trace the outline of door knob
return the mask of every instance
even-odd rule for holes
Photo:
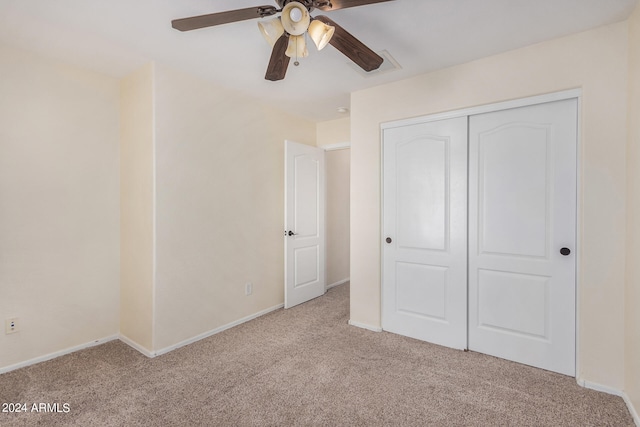
[[[560,249],[560,253],[564,256],[568,256],[571,252],[572,251],[568,248],[564,247]]]
[[[288,231],[288,236],[293,236],[298,234],[291,231]]]
[[[387,236],[386,241],[389,245],[392,241],[393,240],[389,237],[388,238]]]

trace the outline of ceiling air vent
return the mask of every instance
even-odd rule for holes
[[[399,64],[391,55],[388,51],[384,50],[376,53],[381,56],[385,60],[382,64],[378,69],[368,72],[365,71],[351,62],[348,62],[349,66],[353,68],[357,72],[364,77],[371,77],[379,75],[388,73],[402,68]]]

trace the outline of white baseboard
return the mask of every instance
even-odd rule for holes
[[[119,337],[120,341],[128,345],[142,354],[147,357],[151,358],[155,357],[155,354],[133,340],[122,334],[120,334]]]
[[[623,393],[622,391],[615,388],[586,380],[580,378],[576,378],[577,383],[582,387],[609,394],[617,396],[622,397]]]
[[[327,290],[337,286],[341,285],[350,281],[350,278],[346,278],[346,279],[341,280],[326,286],[326,288]]]
[[[198,335],[194,337],[154,352],[154,356],[159,356],[181,347],[188,345],[224,331],[233,327],[257,318],[269,313],[275,311],[284,307],[284,303],[267,309],[222,326],[207,332]]]
[[[348,322],[349,325],[357,327],[375,332],[382,332],[382,328],[369,325],[350,320]]]
[[[86,343],[38,357],[27,360],[26,361],[0,368],[0,374],[4,373],[53,359],[62,356],[109,342],[118,339],[119,335],[114,335],[102,338]]]
[[[216,334],[233,327],[249,321],[284,307],[284,303],[279,305],[272,307],[217,328],[176,344],[154,352],[149,350],[122,334],[118,334],[103,338],[94,340],[94,341],[38,357],[22,362],[4,367],[0,367],[0,374],[39,363],[95,346],[118,339],[141,353],[147,357],[152,358],[169,352],[176,349]]]
[[[577,383],[582,387],[609,394],[621,397],[624,401],[636,425],[636,426],[640,427],[640,417],[633,404],[628,396],[625,392],[611,387],[581,379],[577,378]]]
[[[624,391],[622,394],[622,398],[623,398],[632,416],[637,427],[640,427],[640,418],[639,414],[628,396]]]

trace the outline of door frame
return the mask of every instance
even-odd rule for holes
[[[440,113],[436,113],[413,118],[381,123],[380,128],[380,189],[384,188],[383,159],[384,139],[383,141],[384,130],[423,123],[500,111],[571,99],[577,99],[576,184],[576,259],[575,272],[576,282],[575,287],[576,291],[575,300],[575,353],[576,381],[581,385],[580,340],[580,321],[581,315],[580,298],[581,294],[580,289],[581,277],[580,273],[582,261],[582,204],[583,200],[582,185],[582,89],[576,88],[552,93],[493,103]],[[384,324],[384,311],[383,284],[384,272],[383,251],[384,247],[380,243],[380,276],[381,280],[380,287],[380,313],[381,323]],[[380,236],[383,237],[384,213],[384,197],[380,197]]]

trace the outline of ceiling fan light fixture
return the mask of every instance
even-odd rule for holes
[[[306,46],[305,37],[301,35],[297,36],[290,36],[289,38],[288,45],[286,50],[285,55],[291,58],[306,58],[309,54],[308,50]]]
[[[276,42],[284,33],[284,28],[281,22],[280,18],[275,18],[265,21],[258,22],[258,26],[262,34],[271,47],[275,47],[274,46]]]
[[[335,27],[326,24],[317,20],[313,20],[309,26],[308,31],[310,38],[312,39],[318,50],[322,50],[330,41],[335,31]]]
[[[308,10],[303,4],[294,1],[286,4],[282,10],[281,19],[282,24],[287,33],[293,36],[299,36],[305,33],[310,23],[310,16]]]

